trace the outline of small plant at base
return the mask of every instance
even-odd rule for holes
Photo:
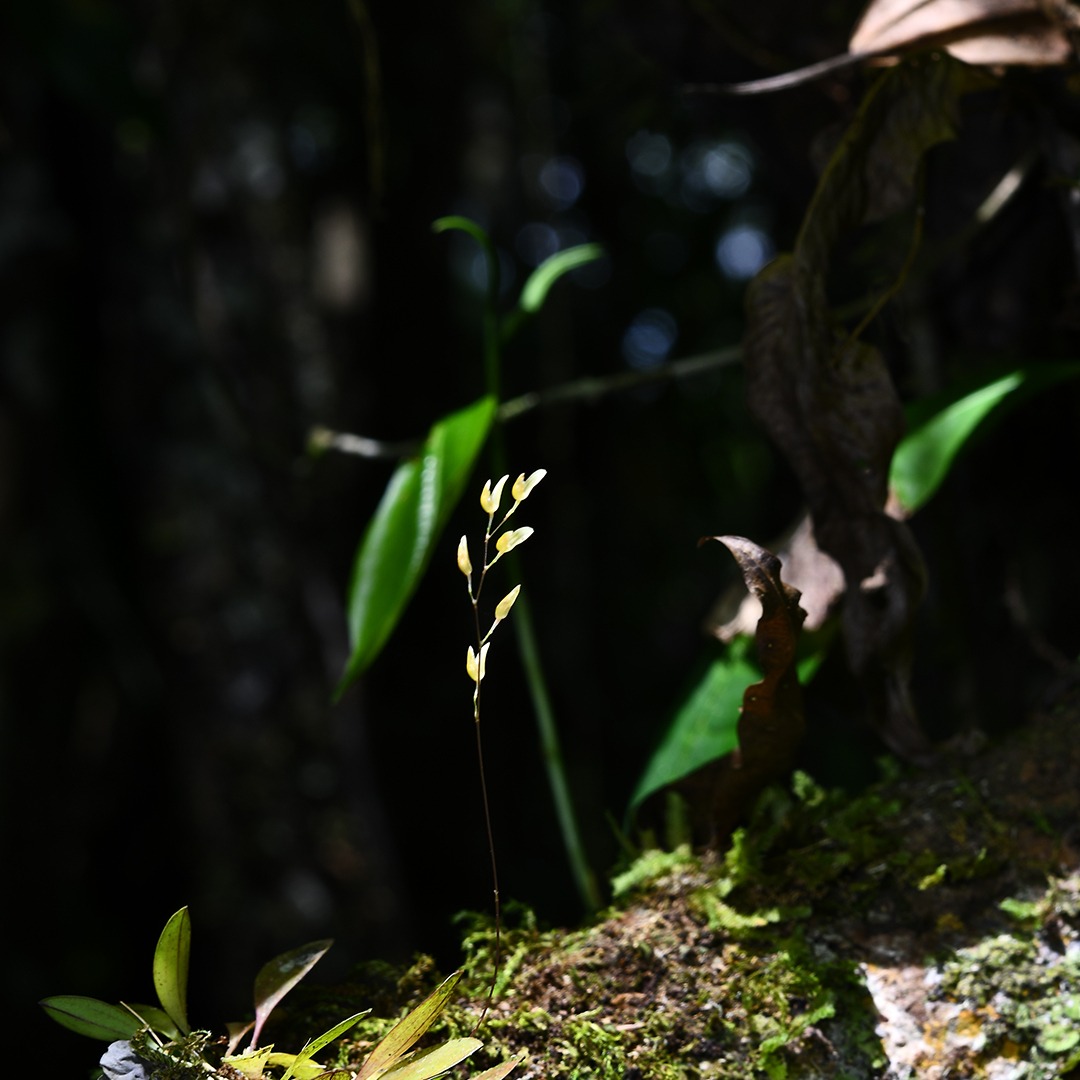
[[[187,1017],[187,986],[191,925],[186,906],[169,919],[158,941],[153,964],[154,983],[160,1006],[111,1004],[87,997],[66,995],[46,998],[40,1004],[55,1021],[79,1033],[110,1042],[99,1063],[106,1080],[203,1080],[207,1077],[249,1080],[313,1080],[317,1077],[345,1076],[357,1080],[430,1080],[456,1065],[483,1045],[473,1037],[452,1039],[415,1053],[412,1048],[443,1012],[462,973],[458,970],[394,1026],[367,1056],[358,1071],[327,1067],[314,1060],[314,1055],[355,1025],[369,1010],[352,1015],[306,1043],[298,1054],[275,1052],[272,1045],[257,1048],[257,1041],[272,1010],[328,950],[332,942],[324,939],[285,953],[266,963],[255,978],[253,1022],[227,1025],[228,1038],[212,1042],[211,1032],[192,1030]],[[520,1056],[477,1075],[471,1080],[502,1080],[522,1060]],[[238,1053],[239,1043],[251,1032],[249,1047]]]
[[[473,568],[466,534],[461,537],[457,551],[457,566],[466,578],[468,593],[473,612],[476,646],[468,646],[465,670],[474,683],[473,713],[483,810],[491,867],[494,906],[495,940],[492,978],[484,1008],[475,1028],[483,1023],[493,999],[501,961],[501,908],[496,855],[484,764],[480,720],[481,685],[486,673],[486,663],[493,633],[508,615],[519,595],[521,586],[517,585],[495,606],[493,624],[483,633],[478,601],[488,573],[501,557],[530,538],[535,530],[527,526],[505,530],[507,523],[519,506],[546,475],[546,470],[540,469],[528,475],[520,474],[511,487],[513,503],[496,525],[496,519],[509,475],[504,475],[492,486],[490,479],[486,482],[480,497],[481,506],[488,518],[482,546],[481,566],[474,589]],[[489,560],[489,555],[494,541],[495,555]]]

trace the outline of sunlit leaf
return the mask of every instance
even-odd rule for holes
[[[249,1050],[242,1054],[229,1057],[224,1059],[224,1063],[243,1075],[254,1080],[261,1080],[272,1053],[272,1047],[268,1046],[257,1050]]]
[[[471,1080],[503,1080],[512,1070],[525,1061],[528,1055],[524,1050],[513,1058],[499,1065],[471,1077]]]
[[[280,1080],[286,1080],[295,1075],[302,1079],[309,1074],[310,1059],[328,1044],[349,1030],[362,1018],[368,1014],[371,1010],[365,1010],[349,1017],[335,1025],[326,1032],[314,1039],[310,1040],[298,1054],[292,1056],[291,1062],[281,1062],[288,1066]]]
[[[49,1016],[63,1026],[82,1035],[110,1042],[129,1038],[142,1027],[140,1021],[127,1010],[120,1006],[103,1002],[89,997],[73,995],[59,995],[45,998],[39,1003]]]
[[[473,1053],[483,1045],[479,1039],[467,1037],[450,1040],[418,1053],[386,1071],[383,1075],[387,1080],[428,1080],[448,1070]]]
[[[951,54],[969,64],[1042,66],[1066,63],[1073,53],[1064,27],[1051,22],[1039,0],[875,0],[867,8],[853,34],[849,46],[851,53],[904,51],[939,40]]]
[[[733,751],[738,744],[737,728],[744,690],[759,678],[759,672],[752,659],[753,641],[745,635],[733,641],[723,656],[713,661],[678,711],[664,738],[650,759],[631,800],[630,811],[634,811],[651,795],[681,779],[706,764]]]
[[[176,1039],[180,1034],[179,1029],[171,1017],[163,1010],[155,1006],[150,1005],[121,1002],[121,1007],[135,1016],[141,1026],[145,1025],[169,1039]]]
[[[435,544],[470,475],[493,422],[496,402],[487,396],[472,405],[440,420],[433,426],[418,456],[398,466],[359,545],[348,595],[348,619],[352,654],[336,693],[339,697],[377,656],[399,620],[428,563]]]
[[[395,1025],[372,1051],[354,1080],[364,1080],[386,1071],[399,1061],[403,1056],[431,1026],[445,1007],[462,975],[460,970],[445,980],[433,993]]]
[[[190,915],[186,906],[178,911],[168,920],[156,946],[153,964],[153,976],[155,989],[162,1007],[183,1035],[190,1031],[186,1010],[191,931]]]
[[[948,403],[928,417],[917,423],[897,447],[891,466],[889,480],[893,494],[905,512],[911,514],[921,508],[936,492],[946,477],[956,457],[987,418],[1009,398],[1011,405],[1025,399],[1032,393],[1080,375],[1080,363],[1045,364],[1013,372]],[[1026,393],[1016,394],[1022,387]]]
[[[255,1022],[251,1042],[252,1049],[257,1045],[263,1026],[271,1012],[287,993],[302,979],[330,948],[332,940],[324,939],[293,949],[269,961],[257,974],[254,985]]]

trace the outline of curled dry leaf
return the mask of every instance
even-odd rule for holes
[[[1052,66],[1066,63],[1073,53],[1068,31],[1076,26],[1076,17],[1067,0],[877,0],[869,5],[853,33],[848,47],[852,54],[897,54],[924,45],[940,45],[958,59],[971,64],[991,66]]]
[[[834,559],[821,549],[816,542],[810,517],[805,513],[792,529],[770,547],[782,562],[787,584],[801,592],[800,605],[806,614],[803,630],[819,631],[844,595],[844,573]],[[761,603],[755,594],[736,585],[722,596],[707,619],[705,630],[727,645],[738,636],[753,634],[762,613]]]
[[[748,590],[760,601],[762,612],[755,635],[762,680],[746,688],[737,728],[739,745],[736,751],[698,770],[679,783],[678,788],[690,802],[692,820],[701,836],[714,844],[728,835],[762,789],[791,769],[804,728],[801,693],[795,664],[798,639],[805,613],[799,605],[800,592],[781,581],[781,562],[774,554],[745,538],[734,536],[703,537],[702,543],[714,540],[726,546],[737,561]]]
[[[995,68],[1014,66],[1043,67],[1064,65],[1076,54],[1076,39],[1080,24],[1080,13],[1071,0],[876,0],[868,6],[850,39],[848,52],[781,74],[746,82],[710,87],[720,92],[735,95],[769,93],[802,85],[865,61],[881,61],[925,49],[940,48],[967,64]]]

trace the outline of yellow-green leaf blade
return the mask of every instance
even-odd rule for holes
[[[463,972],[458,971],[445,980],[433,993],[395,1025],[372,1051],[357,1075],[356,1080],[367,1080],[390,1069],[432,1025],[448,1002]]]
[[[473,1053],[483,1045],[479,1039],[464,1037],[451,1040],[416,1054],[407,1060],[392,1067],[382,1074],[383,1080],[428,1080],[448,1070]]]
[[[186,999],[189,965],[191,930],[190,916],[186,905],[170,917],[158,941],[153,962],[153,976],[155,988],[160,1004],[182,1034],[187,1034],[190,1030],[186,1010],[187,1006]]]

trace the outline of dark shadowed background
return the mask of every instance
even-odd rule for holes
[[[149,1000],[152,945],[167,916],[189,903],[194,921],[192,1019],[216,1026],[247,1011],[251,977],[268,957],[315,937],[338,939],[322,967],[333,976],[362,958],[402,959],[421,949],[454,964],[453,913],[490,904],[464,654],[471,622],[453,554],[459,534],[481,527],[478,472],[404,621],[375,666],[338,706],[329,700],[347,656],[344,599],[354,550],[393,464],[306,451],[315,424],[389,441],[419,437],[436,418],[479,397],[482,261],[466,236],[432,234],[435,217],[458,212],[483,223],[501,248],[508,303],[532,267],[560,247],[598,240],[609,257],[565,280],[506,356],[505,396],[659,365],[739,343],[744,283],[774,252],[790,246],[824,152],[851,117],[866,77],[852,72],[780,97],[737,100],[684,96],[683,83],[749,77],[842,51],[860,4],[480,0],[423,8],[398,3],[9,0],[0,19],[0,679],[5,1010],[51,1046],[68,1044],[33,1004],[53,992]],[[613,826],[666,722],[710,651],[701,620],[736,572],[719,550],[696,550],[699,535],[736,532],[766,544],[793,521],[801,505],[792,474],[746,415],[737,363],[688,379],[532,412],[506,428],[512,471],[550,471],[520,516],[538,530],[522,557],[575,794],[594,867],[603,876],[619,856]],[[932,736],[1011,726],[1057,676],[1051,660],[1080,650],[1074,544],[1079,397],[1067,388],[1033,403],[987,434],[915,526],[933,574],[915,686]],[[959,141],[934,151],[928,164],[927,238],[956,236],[1003,173],[1027,154],[1043,155],[1014,202],[913,286],[875,329],[906,400],[996,365],[1075,356],[1080,319],[1070,167],[1080,161],[1078,113],[1065,75],[1012,73],[1002,88],[968,101]],[[506,637],[485,685],[488,762],[505,897],[529,902],[547,922],[572,924],[583,915],[561,847],[517,661]],[[879,748],[858,726],[838,673],[824,675],[806,760],[826,782],[862,783]]]

